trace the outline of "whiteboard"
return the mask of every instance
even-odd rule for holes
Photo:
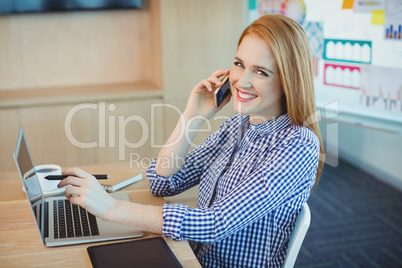
[[[371,41],[371,53],[370,64],[377,67],[400,68],[402,78],[402,41],[392,40],[387,40],[383,37],[384,33],[384,25],[371,25],[372,13],[357,13],[352,10],[345,10],[341,9],[343,0],[304,0],[306,7],[306,21],[319,22],[323,22],[323,33],[325,39],[362,40]],[[324,65],[329,63],[332,64],[349,64],[345,62],[342,63],[320,59],[318,67],[318,76],[315,80],[316,102],[318,107],[322,109],[326,108],[331,109],[335,107],[339,107],[338,112],[341,118],[363,125],[371,125],[374,127],[391,129],[394,131],[399,129],[402,134],[402,112],[389,111],[384,109],[377,109],[362,105],[364,102],[361,90],[325,84],[324,81]],[[358,66],[366,66],[366,64],[361,64],[354,62],[349,65]]]

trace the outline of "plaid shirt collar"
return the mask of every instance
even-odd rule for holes
[[[269,135],[272,133],[290,126],[292,122],[288,114],[286,113],[284,114],[283,114],[277,118],[260,124],[250,124],[249,117],[249,115],[242,115],[241,117],[243,132],[244,134],[248,128],[257,131],[259,136],[261,137]]]

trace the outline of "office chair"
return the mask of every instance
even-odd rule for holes
[[[306,202],[303,206],[301,211],[296,220],[295,227],[289,239],[288,248],[283,267],[286,268],[293,268],[300,249],[308,229],[310,225],[311,217],[310,210]]]

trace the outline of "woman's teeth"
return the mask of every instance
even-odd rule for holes
[[[257,96],[245,93],[243,93],[239,91],[238,93],[241,98],[244,99],[252,99],[257,97]]]

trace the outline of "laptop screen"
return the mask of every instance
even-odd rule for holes
[[[20,128],[14,153],[14,157],[22,182],[24,190],[30,203],[35,220],[38,228],[39,228],[42,239],[44,241],[44,214],[42,213],[42,209],[44,206],[44,198],[36,173],[26,140],[22,126]]]

